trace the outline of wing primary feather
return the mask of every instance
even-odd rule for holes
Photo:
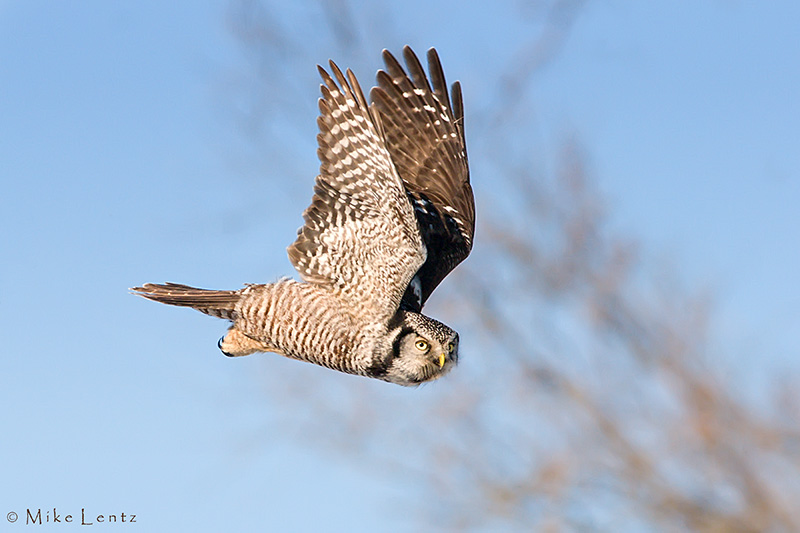
[[[452,109],[451,103],[448,93],[445,79],[437,51],[433,48],[430,48],[427,53],[428,63],[428,70],[429,70],[434,93],[439,101],[448,109]]]

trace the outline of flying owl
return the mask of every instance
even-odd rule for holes
[[[218,345],[225,356],[243,356],[258,352],[272,352],[347,373],[370,377],[405,386],[413,386],[444,376],[458,361],[459,334],[446,325],[420,313],[435,287],[472,251],[475,211],[467,160],[461,87],[456,81],[449,94],[436,50],[428,50],[428,76],[414,52],[407,46],[403,51],[407,72],[390,52],[383,50],[385,70],[379,70],[369,105],[352,71],[345,74],[331,61],[330,73],[318,66],[322,79],[317,153],[321,162],[310,207],[303,214],[304,222],[287,254],[303,280],[284,279],[270,284],[249,284],[238,290],[207,290],[174,283],[144,285],[131,289],[137,295],[170,305],[186,306],[233,323]]]

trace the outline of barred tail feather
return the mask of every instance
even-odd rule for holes
[[[129,289],[135,294],[151,300],[170,305],[191,307],[203,313],[220,318],[231,320],[235,320],[235,307],[241,296],[241,291],[225,290],[212,290],[196,288],[185,285],[168,282],[164,284],[145,283],[142,287],[136,287]]]

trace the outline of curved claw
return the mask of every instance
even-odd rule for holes
[[[227,352],[222,348],[222,343],[225,337],[224,336],[220,338],[218,342],[218,347],[223,354],[227,357],[234,357],[234,355]]]

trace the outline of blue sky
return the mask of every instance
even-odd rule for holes
[[[280,174],[252,155],[254,149],[227,111],[236,107],[232,92],[248,63],[226,25],[227,2],[70,3],[0,0],[0,241],[0,321],[3,325],[0,426],[0,531],[24,527],[5,523],[6,512],[54,508],[67,513],[137,513],[138,530],[313,530],[373,530],[387,518],[381,503],[403,494],[404,485],[336,460],[336,456],[271,433],[271,420],[284,406],[266,403],[258,376],[298,364],[267,355],[231,361],[219,355],[215,343],[226,327],[220,321],[132,298],[125,289],[140,282],[170,280],[221,289],[293,274],[284,251],[299,226],[317,164],[314,149],[315,96],[291,102],[306,113],[299,131],[307,132],[308,156],[296,165],[308,180],[281,186]],[[726,349],[735,370],[763,374],[763,368],[797,370],[800,309],[800,209],[800,68],[796,32],[800,24],[800,6],[790,1],[762,4],[727,2],[653,4],[618,2],[587,3],[558,58],[530,81],[539,135],[577,133],[588,151],[592,173],[608,201],[612,226],[643,240],[648,255],[671,262],[691,287],[711,286],[717,296],[714,343]],[[509,16],[483,7],[456,9],[460,2],[413,3],[396,14],[395,32],[383,46],[397,50],[406,37],[417,49],[438,46],[449,78],[463,80],[469,125],[470,102],[486,101],[495,84],[475,64],[512,61],[509,50],[524,39],[525,23],[508,25]],[[276,12],[286,27],[312,32],[297,11]],[[381,58],[376,47],[370,69],[357,71],[367,87]],[[307,64],[310,95],[316,90],[314,63]],[[473,175],[478,193],[488,187]]]

